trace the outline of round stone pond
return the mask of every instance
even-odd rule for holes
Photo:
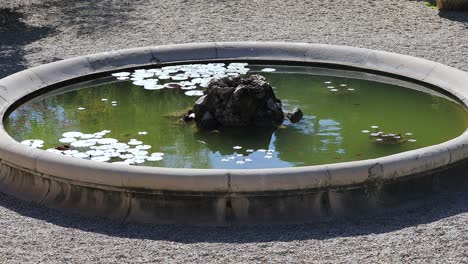
[[[402,55],[356,48],[308,44],[243,42],[239,43],[207,43],[151,47],[108,52],[51,63],[23,71],[0,80],[0,97],[3,120],[0,145],[0,191],[51,207],[135,222],[224,225],[258,223],[306,222],[394,207],[406,201],[466,180],[463,171],[466,167],[467,117],[466,111],[468,74],[437,63]],[[253,128],[222,128],[212,131],[201,130],[193,123],[184,123],[180,119],[202,94],[211,79],[229,76],[247,76],[260,73],[271,85],[285,112],[299,106],[305,116],[295,125],[287,120],[277,129]]]

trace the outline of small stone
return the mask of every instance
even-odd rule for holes
[[[303,117],[303,113],[301,109],[296,107],[291,111],[286,113],[286,117],[291,123],[295,123],[299,122],[302,118]]]

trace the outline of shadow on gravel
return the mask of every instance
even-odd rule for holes
[[[10,9],[0,8],[0,78],[1,78],[19,71],[25,69],[25,58],[24,60],[25,52],[24,47],[28,44],[43,38],[54,32],[54,29],[47,27],[33,27],[23,22],[24,15],[16,10]]]
[[[446,19],[457,22],[461,22],[467,30],[468,28],[468,12],[464,12],[446,11],[439,11],[439,16]]]
[[[56,0],[46,0],[35,7],[41,10],[47,10],[48,16],[53,16],[53,20],[59,23],[58,27],[62,27],[68,30],[75,31],[76,36],[85,36],[91,34],[97,34],[118,28],[127,26],[129,19],[128,14],[135,8],[133,7],[139,0],[130,1],[122,0],[104,0],[82,1]]]
[[[0,193],[0,206],[4,207],[26,217],[36,218],[62,227],[78,229],[87,232],[92,232],[117,237],[138,239],[172,241],[182,243],[240,243],[305,240],[313,239],[322,240],[337,237],[347,237],[386,233],[433,222],[468,212],[468,183],[456,189],[428,196],[421,200],[414,201],[402,208],[355,217],[345,218],[309,224],[248,226],[242,227],[195,227],[164,225],[146,225],[114,222],[106,219],[93,217],[86,217],[70,213],[53,210],[35,204],[22,201]]]

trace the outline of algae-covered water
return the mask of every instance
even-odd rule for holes
[[[444,142],[460,135],[467,126],[467,116],[464,108],[450,98],[423,87],[398,81],[398,85],[368,80],[380,78],[367,74],[354,74],[333,70],[328,71],[304,67],[239,65],[225,66],[220,64],[196,73],[195,66],[185,72],[178,68],[140,70],[136,72],[118,73],[108,77],[71,86],[38,97],[20,106],[5,119],[5,127],[11,136],[20,142],[30,139],[45,141],[23,143],[67,155],[89,159],[138,165],[180,168],[269,168],[302,166],[360,160],[389,155]],[[199,131],[194,124],[185,124],[180,121],[182,114],[193,105],[202,89],[210,78],[251,73],[261,73],[274,88],[277,97],[282,100],[284,110],[300,107],[304,113],[304,119],[294,125],[286,121],[278,130],[226,128],[211,132]],[[384,144],[374,134],[379,131],[401,138]],[[63,153],[52,149],[62,145],[71,145],[72,149]],[[175,82],[179,85],[162,85]],[[205,72],[211,70],[211,75]]]

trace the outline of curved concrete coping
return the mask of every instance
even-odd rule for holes
[[[468,131],[456,138],[441,144],[379,158],[367,160],[334,164],[276,169],[236,170],[201,169],[181,169],[146,167],[103,163],[62,156],[25,146],[13,140],[2,126],[0,130],[0,159],[2,164],[45,178],[49,178],[61,182],[70,182],[76,185],[103,189],[190,192],[236,193],[262,192],[319,189],[344,189],[374,181],[390,181],[398,178],[422,173],[453,164],[468,157]],[[435,86],[453,95],[467,107],[468,103],[468,73],[431,61],[408,56],[379,51],[348,47],[299,43],[274,43],[240,42],[238,43],[209,43],[174,45],[140,48],[108,52],[74,58],[43,65],[19,72],[0,80],[0,112],[3,118],[8,109],[16,102],[31,93],[83,77],[137,67],[150,66],[157,66],[169,63],[194,62],[206,62],[218,60],[289,62],[312,64],[323,64],[385,73]]]

